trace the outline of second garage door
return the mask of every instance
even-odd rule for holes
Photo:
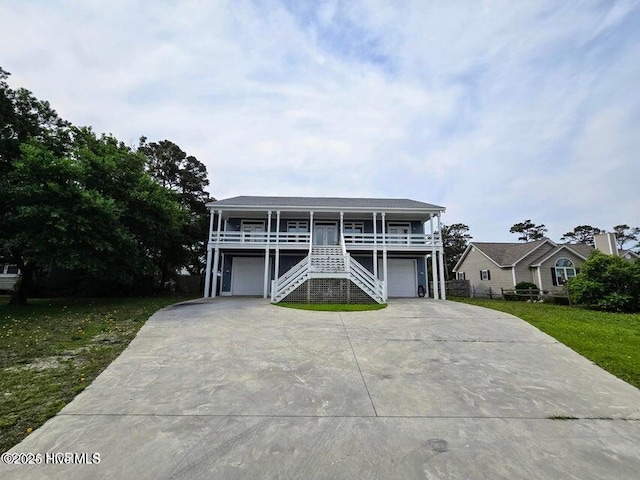
[[[263,296],[264,274],[264,258],[260,257],[234,257],[232,267],[232,295],[256,296]]]
[[[417,286],[416,263],[415,259],[388,259],[388,297],[415,297],[417,294]]]

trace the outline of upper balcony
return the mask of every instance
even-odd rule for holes
[[[414,250],[429,250],[442,247],[442,242],[438,234],[406,233],[402,234],[392,233],[355,233],[343,232],[341,238],[328,241],[324,239],[313,239],[311,233],[305,232],[255,232],[233,231],[222,231],[219,233],[213,232],[210,239],[211,246],[220,248],[249,249],[279,248],[289,250],[308,250],[312,241],[317,245],[339,245],[342,239],[347,250],[352,251],[370,251],[374,249],[381,249],[385,247],[389,250],[409,251]]]

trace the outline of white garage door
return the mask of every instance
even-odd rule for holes
[[[264,258],[258,257],[234,257],[232,265],[232,295],[259,296],[263,296],[264,274]]]
[[[388,259],[388,297],[415,297],[417,294],[416,261],[412,259]]]

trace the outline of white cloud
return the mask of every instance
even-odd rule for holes
[[[508,227],[526,218],[548,225],[554,238],[584,222],[607,228],[619,223],[640,224],[640,207],[634,180],[640,178],[637,132],[640,109],[638,49],[640,14],[637,2],[565,4],[554,2],[325,2],[316,10],[305,3],[232,1],[144,2],[112,1],[107,9],[95,2],[61,1],[0,4],[0,54],[14,86],[25,86],[52,103],[62,116],[77,124],[89,124],[134,145],[142,134],[152,140],[169,139],[208,164],[212,194],[219,198],[240,194],[276,194],[408,197],[448,206],[445,222],[467,222],[477,240],[509,240]]]

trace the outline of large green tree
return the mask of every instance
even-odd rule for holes
[[[67,155],[59,156],[35,140],[23,144],[21,156],[8,176],[8,187],[15,206],[6,215],[12,236],[6,239],[22,272],[20,287],[14,299],[14,303],[24,303],[28,297],[32,273],[54,267],[71,270],[85,279],[121,285],[132,285],[142,277],[151,276],[160,268],[162,251],[178,236],[185,220],[184,213],[169,191],[162,188],[147,175],[144,169],[144,158],[113,138],[108,136],[96,137],[89,129],[74,129],[72,141]]]
[[[212,200],[205,188],[209,185],[206,166],[195,157],[187,154],[176,144],[168,140],[148,143],[146,137],[141,137],[138,149],[146,158],[147,170],[158,183],[173,192],[185,211],[188,212],[188,222],[184,224],[181,238],[175,238],[175,243],[168,245],[163,254],[162,279],[166,280],[182,268],[186,269],[192,274],[201,274],[204,268],[205,242],[208,233],[209,223],[209,215],[205,204]]]
[[[62,155],[68,147],[70,127],[69,123],[61,119],[46,101],[39,100],[29,91],[23,88],[15,89],[11,88],[7,81],[10,74],[0,67],[0,213],[0,256],[7,258],[21,268],[22,278],[20,295],[15,298],[15,302],[25,302],[23,292],[29,289],[35,266],[30,262],[25,262],[21,243],[17,241],[20,234],[19,224],[13,220],[19,204],[14,195],[15,170],[22,156],[22,146],[30,142],[36,142],[54,155]]]
[[[0,68],[0,236],[0,255],[11,258],[20,268],[22,277],[12,303],[26,303],[34,274],[57,267],[68,270],[86,280],[122,286],[137,286],[142,278],[153,278],[163,268],[164,256],[171,246],[183,242],[184,231],[190,224],[190,216],[173,189],[160,183],[149,175],[145,156],[132,150],[111,136],[96,136],[89,128],[77,128],[60,119],[48,103],[37,99],[26,89],[12,90],[7,83],[8,73]]]
[[[453,275],[453,269],[468,245],[469,240],[473,238],[469,233],[469,228],[467,225],[460,223],[449,225],[442,225],[442,232],[443,246],[447,271],[450,279]]]
[[[524,221],[519,223],[514,224],[510,229],[510,233],[519,234],[518,240],[526,242],[532,241],[539,240],[545,237],[547,230],[546,226],[544,224],[536,225],[529,218]]]

